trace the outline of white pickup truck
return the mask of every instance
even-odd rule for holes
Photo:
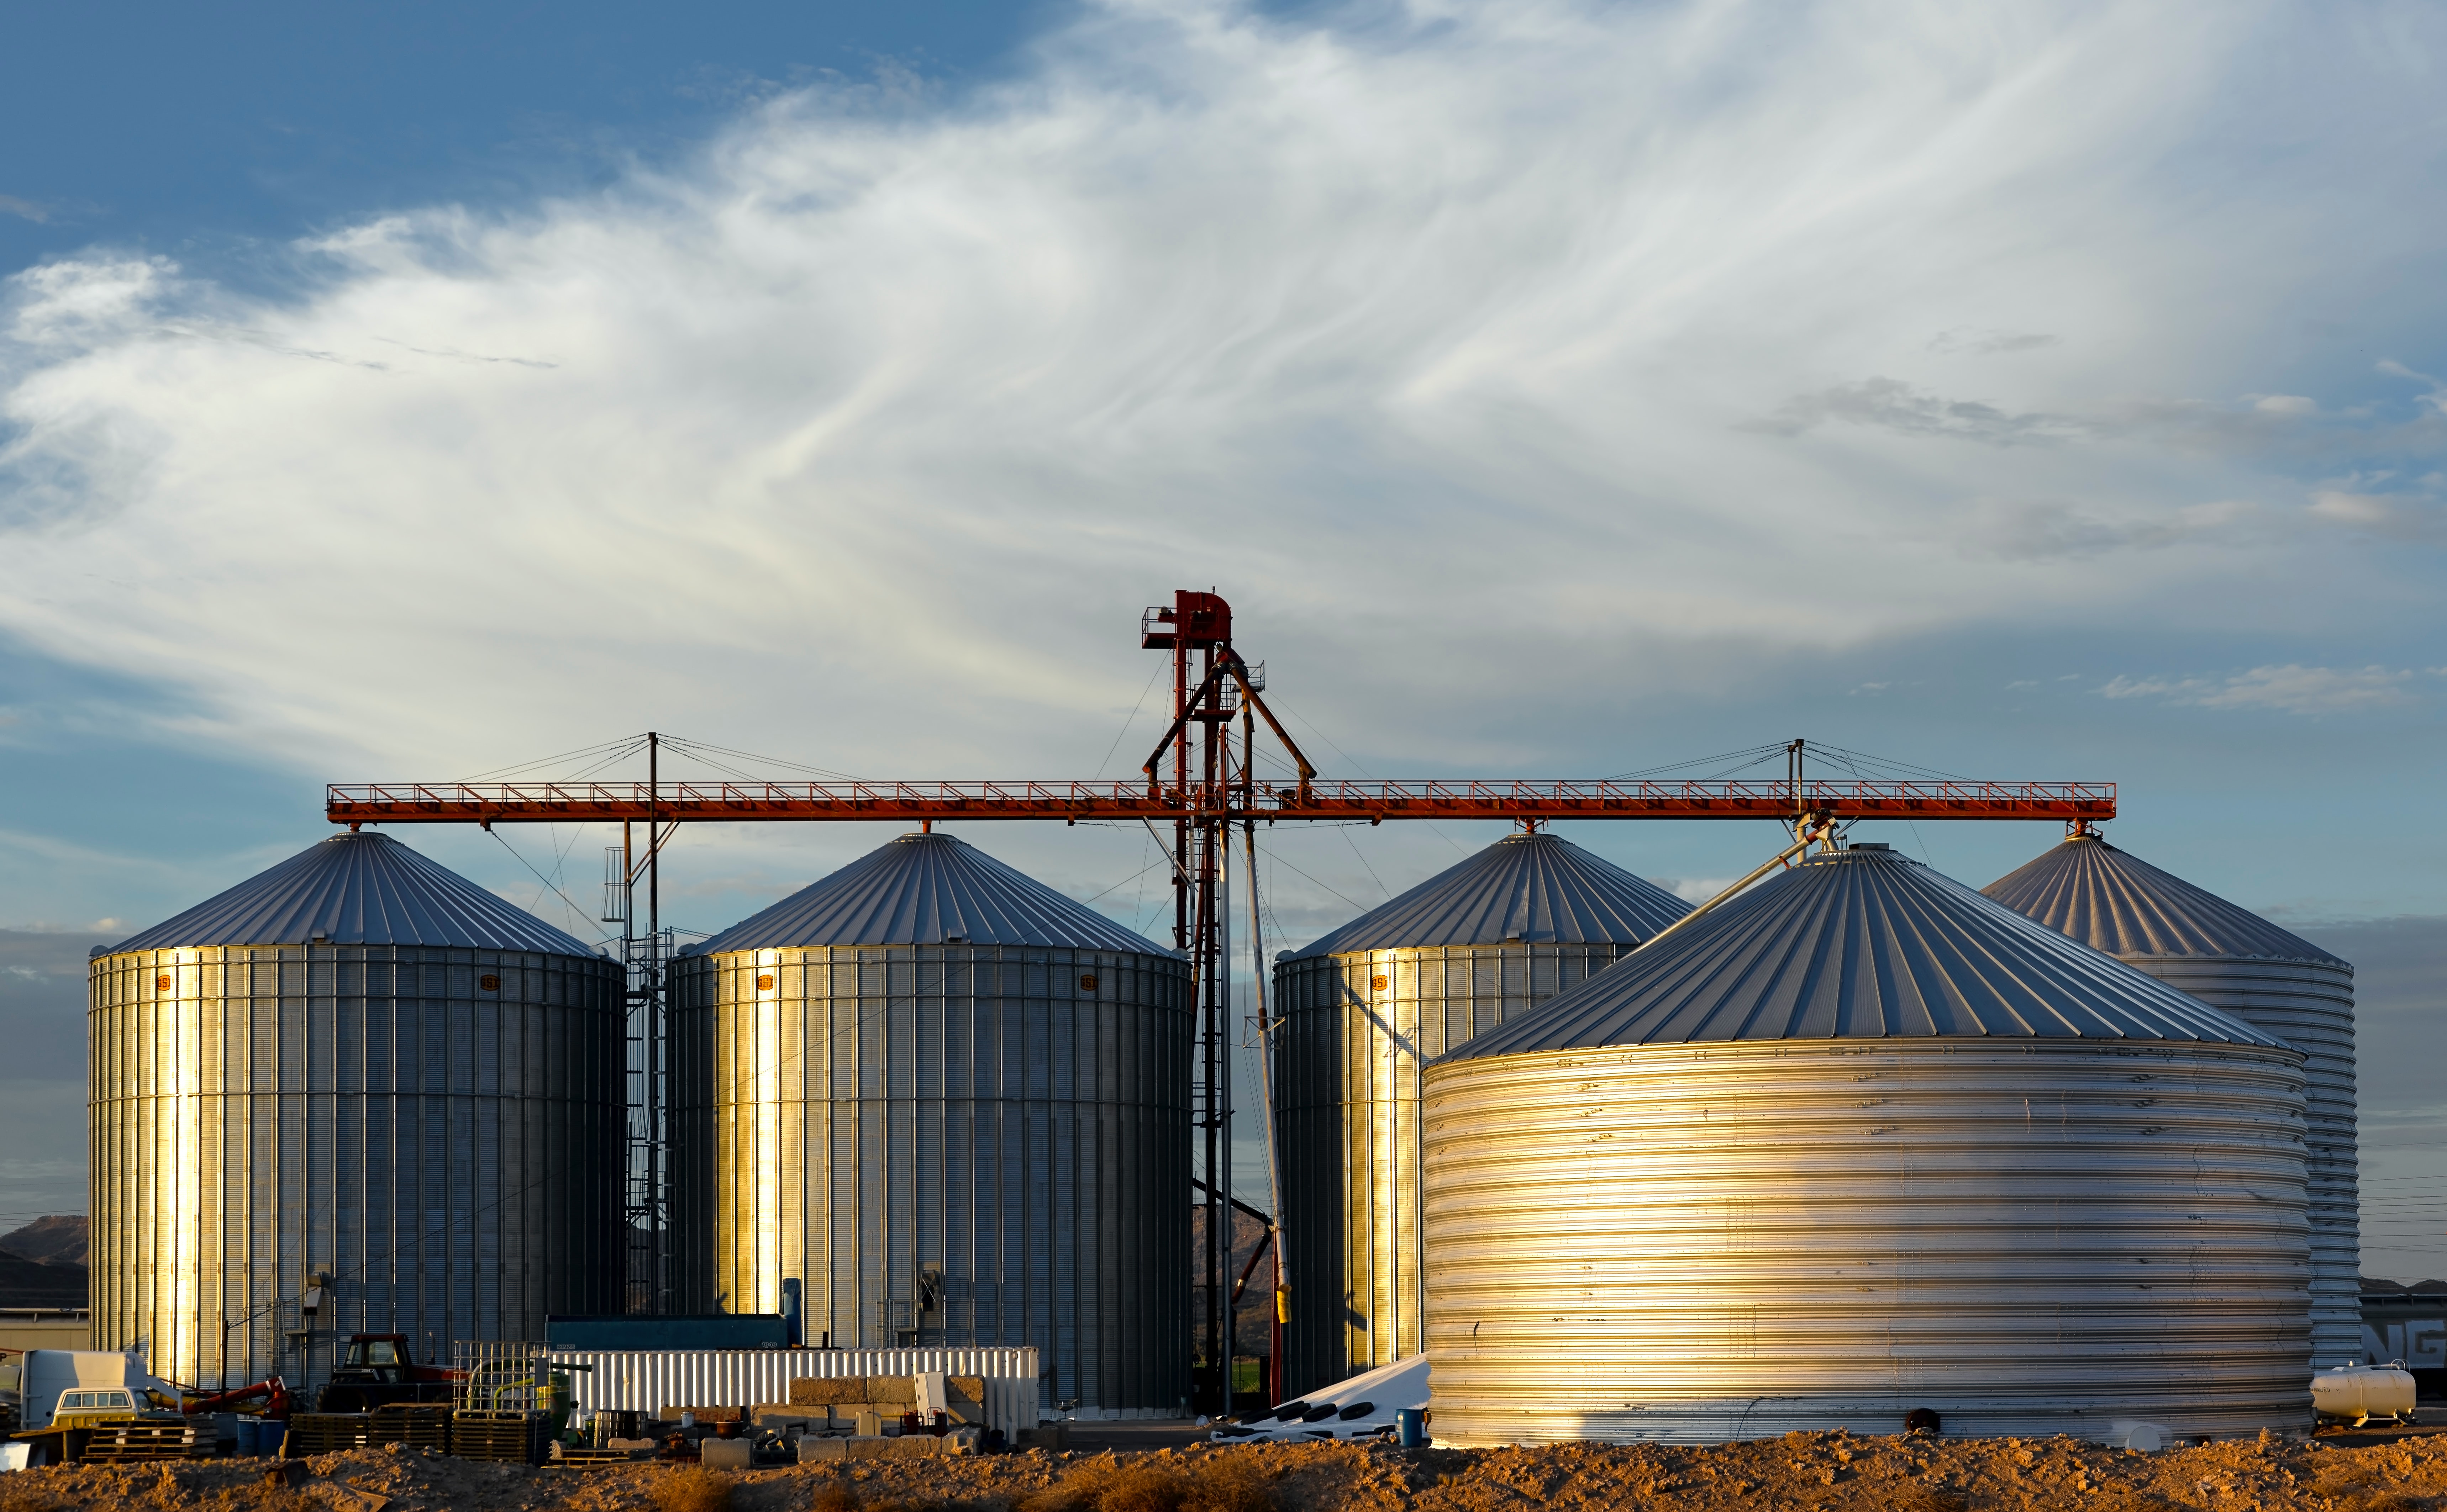
[[[135,1352],[33,1350],[19,1357],[17,1389],[18,1424],[9,1442],[28,1446],[26,1464],[54,1464],[88,1458],[155,1458],[182,1455],[210,1447],[200,1440],[199,1424],[181,1410],[179,1389],[151,1375],[142,1355]]]

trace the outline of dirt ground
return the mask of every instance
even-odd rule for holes
[[[1828,1433],[1705,1447],[1575,1446],[1479,1450],[1313,1445],[1150,1450],[1128,1455],[1030,1453],[759,1470],[729,1476],[652,1465],[571,1470],[497,1466],[391,1447],[314,1458],[301,1487],[267,1484],[264,1460],[121,1467],[70,1466],[0,1474],[0,1512],[150,1512],[191,1507],[253,1512],[1567,1512],[1613,1507],[1906,1512],[2236,1512],[2300,1508],[2329,1512],[2447,1512],[2447,1435],[2404,1437],[2357,1445],[2274,1437],[2138,1453],[2065,1440],[1921,1440]]]

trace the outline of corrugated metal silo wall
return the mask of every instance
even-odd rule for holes
[[[1804,1429],[1898,1432],[1909,1408],[1936,1408],[1948,1435],[2103,1435],[2118,1417],[2155,1421],[2185,1434],[2301,1428],[2309,1413],[2308,1255],[2300,1056],[2291,1050],[2153,1042],[1933,1040],[1736,1043],[1545,1052],[1451,1063],[1430,1071],[1426,1101],[1428,1325],[1436,1438],[1464,1445],[1579,1439],[1713,1442]]]
[[[675,1217],[684,1240],[683,1285],[692,1306],[730,1312],[778,1312],[782,1279],[802,1279],[806,1338],[851,1348],[1033,1346],[1043,1351],[1047,1399],[1102,1411],[1170,1412],[1187,1391],[1190,1060],[1192,1029],[1186,963],[1156,955],[1025,946],[894,946],[782,949],[682,958],[676,968],[673,1108]],[[922,1310],[921,1274],[939,1271],[936,1309]]]
[[[1275,1035],[1274,1081],[1293,1317],[1285,1332],[1284,1399],[1418,1352],[1422,1346],[1419,1069],[1425,1062],[1600,972],[1631,948],[1625,944],[1530,944],[1389,950],[1283,961],[1275,968],[1275,998],[1283,1022]]]
[[[89,970],[89,1135],[94,1347],[145,1346],[155,1372],[181,1382],[243,1384],[278,1372],[296,1384],[327,1375],[334,1339],[354,1332],[407,1332],[420,1354],[463,1339],[541,1339],[546,1314],[616,1311],[621,1295],[622,971],[600,958],[450,948],[339,945],[158,950],[98,957]],[[315,1318],[300,1316],[308,1274],[326,1267],[334,1279]],[[312,1324],[302,1351],[287,1334]]]
[[[2128,963],[2302,1049],[2306,1056],[2314,1359],[2324,1369],[2369,1357],[2362,1342],[2360,1305],[2356,1065],[2353,978],[2350,968],[2323,962],[2191,955],[2172,957],[2123,957]]]

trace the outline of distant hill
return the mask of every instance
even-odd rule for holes
[[[1261,1260],[1239,1305],[1233,1311],[1236,1353],[1242,1356],[1263,1356],[1270,1352],[1273,1273],[1270,1263]],[[1191,1217],[1191,1282],[1194,1335],[1203,1349],[1205,1315],[1204,1244],[1207,1209],[1203,1205],[1193,1207]],[[1231,1256],[1225,1285],[1235,1282],[1266,1230],[1261,1220],[1236,1209],[1232,1211]]]
[[[86,1268],[81,1265],[49,1264],[0,1252],[0,1309],[31,1308],[55,1309],[80,1309],[88,1306]]]
[[[2364,1295],[2401,1293],[2431,1295],[2447,1292],[2447,1281],[2427,1279],[2410,1284],[2379,1277],[2361,1276],[2361,1291]]]
[[[0,1238],[0,1308],[85,1308],[88,1304],[88,1222],[84,1216],[47,1216]]]
[[[88,1219],[84,1215],[43,1217],[12,1232],[0,1235],[0,1251],[33,1260],[85,1267],[88,1264]]]

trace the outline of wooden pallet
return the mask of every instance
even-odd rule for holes
[[[655,1451],[652,1449],[618,1449],[590,1446],[577,1447],[562,1446],[546,1464],[574,1467],[630,1464],[652,1459]]]
[[[426,1404],[393,1404],[374,1408],[370,1415],[370,1443],[378,1445],[397,1444],[411,1449],[430,1448],[448,1453],[453,1409],[446,1405]]]
[[[339,1414],[303,1413],[291,1417],[281,1453],[284,1458],[298,1459],[365,1446],[377,1441],[371,1437],[373,1425],[370,1414]]]
[[[78,1458],[85,1463],[115,1463],[211,1458],[218,1444],[205,1435],[208,1425],[190,1422],[176,1423],[143,1423],[95,1427],[79,1451]]]
[[[542,1460],[544,1415],[527,1411],[493,1409],[461,1409],[452,1414],[448,1452],[456,1457],[495,1463],[536,1464]]]

